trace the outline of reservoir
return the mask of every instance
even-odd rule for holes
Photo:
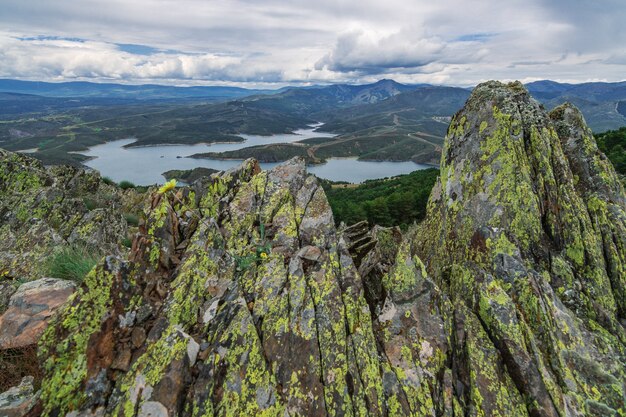
[[[307,129],[296,130],[293,134],[281,134],[269,136],[261,136],[240,134],[246,142],[232,143],[183,145],[163,145],[146,147],[124,148],[128,144],[133,143],[135,139],[122,139],[91,147],[88,151],[79,153],[92,158],[84,164],[99,171],[103,175],[117,182],[124,180],[130,181],[138,185],[147,185],[166,182],[161,173],[170,170],[184,170],[203,167],[219,170],[225,170],[238,165],[241,161],[236,160],[194,159],[185,157],[198,153],[209,152],[221,152],[235,150],[250,146],[293,142],[314,137],[334,137],[334,134],[313,131],[317,125]],[[337,181],[345,181],[353,183],[359,183],[369,179],[381,178],[409,173],[416,170],[428,168],[432,166],[406,162],[386,162],[360,161],[355,158],[332,158],[322,165],[308,166],[307,171],[321,178]],[[262,169],[269,169],[280,163],[261,163]]]

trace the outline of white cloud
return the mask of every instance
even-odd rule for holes
[[[337,42],[333,50],[320,59],[315,65],[315,69],[319,70],[325,68],[334,71],[347,72],[354,71],[367,74],[384,72],[394,68],[419,68],[435,61],[440,57],[446,46],[442,40],[436,37],[416,36],[420,31],[407,29],[394,33],[387,34],[372,30],[368,30],[361,28],[355,28],[339,35]]]
[[[85,79],[112,80],[207,80],[246,81],[270,76],[275,77],[276,70],[267,72],[257,68],[245,65],[245,60],[239,57],[227,56],[208,53],[200,54],[191,54],[172,52],[143,55],[126,52],[116,45],[102,42],[56,39],[20,39],[5,33],[0,35],[0,77],[62,80]]]
[[[491,0],[385,0],[295,0],[288,2],[281,0],[85,0],[4,0],[0,19],[0,77],[51,80],[117,80],[121,82],[148,82],[258,85],[333,82],[367,82],[383,77],[392,77],[405,82],[424,82],[468,85],[490,78],[513,79],[549,78],[566,81],[584,81],[590,79],[620,80],[624,78],[624,45],[626,41],[626,3],[620,0],[607,0],[600,11],[580,0],[510,0],[506,2]],[[120,47],[116,44],[136,44],[139,49]]]

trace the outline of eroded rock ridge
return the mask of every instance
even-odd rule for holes
[[[46,333],[39,349],[45,373],[38,402],[31,412],[47,415],[174,416],[602,416],[625,415],[626,223],[624,192],[611,165],[598,149],[578,110],[566,104],[548,114],[520,85],[491,82],[478,86],[450,125],[442,158],[440,178],[431,195],[426,221],[403,236],[395,229],[353,227],[344,234],[335,228],[325,193],[298,158],[265,172],[251,159],[235,169],[195,182],[192,186],[153,194],[144,223],[126,259],[110,256],[93,270]]]

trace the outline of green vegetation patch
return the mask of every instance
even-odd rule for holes
[[[128,225],[131,226],[137,227],[139,224],[139,216],[135,214],[131,213],[124,213],[124,217]]]
[[[397,225],[404,228],[424,218],[428,199],[433,186],[439,173],[438,169],[419,170],[409,174],[387,179],[371,180],[359,185],[342,184],[321,180],[323,186],[333,211],[334,217],[337,224],[343,221],[347,224],[352,224],[366,219],[371,224],[377,224],[383,226],[393,226]]]
[[[268,145],[253,146],[231,151],[221,152],[198,153],[191,156],[193,158],[226,159],[232,159],[241,160],[249,158],[254,158],[261,162],[282,162],[297,156],[304,157],[310,163],[314,162],[307,152],[307,147],[301,145],[289,144],[272,144]]]
[[[201,167],[199,167],[189,170],[171,170],[167,171],[162,174],[168,181],[174,179],[190,184],[199,179],[203,177],[208,177],[212,174],[220,171],[214,169]]]
[[[607,156],[614,166],[616,170],[622,177],[626,175],[626,127],[623,127],[617,130],[611,130],[600,134],[596,134],[595,136],[599,149]]]
[[[136,186],[135,184],[129,181],[123,180],[118,185],[121,189],[126,190],[126,189],[135,188]]]
[[[102,255],[94,250],[80,246],[65,246],[52,254],[48,259],[45,265],[46,275],[56,278],[69,280],[80,283],[99,261]]]

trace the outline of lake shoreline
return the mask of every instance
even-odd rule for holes
[[[292,133],[269,136],[241,135],[244,141],[231,143],[215,142],[210,143],[202,142],[194,144],[165,144],[141,146],[127,146],[138,139],[130,137],[92,146],[86,151],[76,152],[89,159],[82,164],[91,169],[98,170],[102,176],[106,176],[117,182],[124,180],[140,185],[148,185],[164,183],[163,172],[175,170],[191,170],[195,168],[207,168],[219,171],[225,171],[241,163],[246,158],[191,158],[194,154],[212,152],[218,153],[233,151],[252,146],[280,144],[288,144],[315,137],[321,137],[319,132],[315,132],[315,128],[297,130]],[[407,174],[416,170],[431,168],[431,166],[408,161],[393,162],[389,161],[371,161],[359,160],[355,157],[331,157],[318,164],[308,164],[308,172],[324,179],[354,183],[361,183],[367,180]],[[270,169],[284,161],[264,162],[260,158],[261,169]],[[326,134],[325,137],[335,138],[336,134]]]

